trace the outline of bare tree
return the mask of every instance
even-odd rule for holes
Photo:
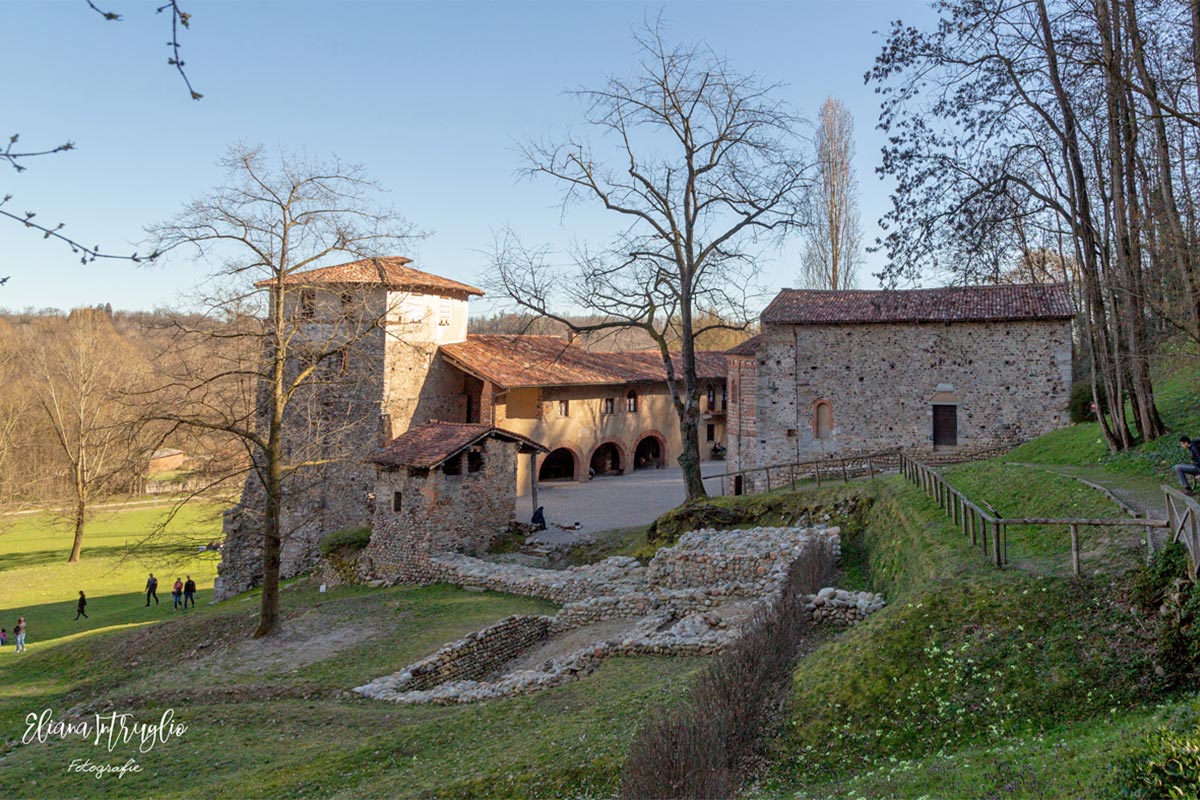
[[[144,374],[140,360],[112,327],[106,314],[90,309],[78,309],[65,320],[48,320],[36,329],[29,351],[35,376],[33,389],[36,402],[45,413],[67,470],[75,535],[68,562],[78,562],[92,501],[117,488],[125,489],[144,466],[148,451],[140,404],[131,401]]]
[[[207,315],[199,325],[178,325],[171,382],[164,388],[175,409],[161,416],[177,425],[225,433],[235,438],[247,452],[252,473],[241,500],[261,523],[262,561],[261,614],[255,637],[270,635],[280,629],[279,592],[281,548],[289,533],[283,518],[285,494],[300,484],[309,470],[343,457],[334,444],[345,430],[325,408],[327,385],[353,382],[362,371],[343,368],[354,343],[383,331],[387,309],[339,301],[336,314],[316,314],[309,290],[293,276],[335,256],[367,257],[415,235],[412,228],[391,210],[379,210],[372,201],[379,187],[367,179],[362,168],[334,160],[328,163],[282,154],[273,159],[260,148],[233,147],[222,162],[228,182],[187,206],[175,219],[150,228],[156,249],[166,253],[188,245],[216,269],[208,282]]]
[[[570,136],[557,143],[529,143],[524,150],[526,176],[549,176],[563,187],[563,209],[577,201],[612,212],[623,228],[604,249],[578,248],[567,267],[555,266],[546,248],[526,248],[511,231],[500,237],[493,253],[492,284],[526,310],[559,320],[578,333],[611,328],[641,328],[659,347],[683,438],[682,465],[688,498],[703,497],[698,434],[700,407],[695,354],[697,337],[714,328],[739,328],[748,324],[747,300],[753,290],[759,246],[778,242],[801,223],[804,194],[809,182],[795,133],[799,120],[772,94],[777,87],[738,73],[708,47],[672,47],[664,39],[661,24],[647,27],[637,37],[641,66],[632,78],[610,78],[604,88],[573,93],[586,105],[585,120],[599,135],[595,141]],[[579,325],[566,317],[568,307],[599,315],[600,322]],[[700,307],[715,312],[699,325],[695,313]]]
[[[802,283],[810,288],[836,290],[854,286],[857,268],[863,259],[863,244],[857,197],[857,182],[852,163],[854,148],[852,115],[840,100],[830,96],[822,104],[816,138],[816,166],[818,177],[811,198],[810,226],[804,232],[805,247],[802,257]]]

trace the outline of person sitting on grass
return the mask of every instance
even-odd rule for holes
[[[1191,460],[1191,464],[1177,464],[1173,468],[1184,492],[1189,495],[1193,494],[1193,489],[1188,480],[1187,475],[1200,476],[1200,440],[1193,441],[1186,435],[1182,435],[1179,440],[1180,447],[1186,450]]]
[[[7,644],[7,640],[8,638],[6,629],[0,628],[0,647],[1,647]]]

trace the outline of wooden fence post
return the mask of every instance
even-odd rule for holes
[[[998,520],[994,522],[993,535],[993,547],[994,563],[997,568],[1002,568],[1004,555],[1001,540],[1001,531],[1002,523]]]
[[[843,481],[848,484],[848,475],[846,462],[844,458],[840,458],[841,465],[841,469],[843,476]]]
[[[1079,542],[1078,525],[1074,524],[1070,524],[1071,548],[1071,558],[1073,574],[1075,578],[1080,578]]]

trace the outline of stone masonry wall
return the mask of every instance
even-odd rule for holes
[[[384,340],[380,329],[357,337],[349,330],[351,323],[318,319],[301,327],[291,344],[295,357],[287,367],[294,376],[307,349],[324,352],[335,348],[338,341],[348,341],[344,356],[336,353],[321,360],[314,374],[299,387],[286,408],[283,423],[284,457],[292,463],[313,459],[335,459],[329,463],[302,469],[285,478],[281,514],[281,577],[288,578],[311,569],[319,559],[318,542],[327,532],[369,524],[369,495],[373,488],[373,470],[360,460],[380,443],[379,405],[380,387],[371,377],[381,369]],[[261,543],[265,491],[255,472],[248,474],[238,506],[225,516],[223,554],[214,588],[215,599],[225,599],[260,584],[262,576]],[[258,427],[265,430],[266,401],[260,397]],[[383,310],[368,306],[364,316],[376,315]],[[330,304],[319,303],[319,310]]]
[[[833,325],[765,325],[758,363],[757,432],[757,465],[791,462],[819,457],[823,453],[849,453],[901,448],[918,452],[932,451],[932,401],[957,404],[959,453],[1015,444],[1066,424],[1071,375],[1072,338],[1070,320],[993,323]],[[823,399],[832,404],[833,430],[829,439],[817,440],[812,426],[816,402]]]
[[[512,615],[493,625],[472,633],[461,639],[442,648],[427,658],[415,663],[393,676],[394,682],[393,688],[408,691],[425,690],[450,681],[467,680],[478,680],[485,677],[510,660],[549,635],[551,618],[546,616]]]
[[[515,515],[515,486],[513,480],[518,449],[514,443],[485,438],[482,445],[482,468],[474,474],[468,471],[466,453],[462,458],[462,475],[447,475],[440,467],[422,475],[412,475],[407,469],[379,470],[376,483],[376,497],[371,540],[363,554],[371,563],[371,571],[379,577],[411,580],[410,573],[432,554],[448,552],[478,553],[486,549],[497,535],[506,529]],[[399,513],[393,510],[394,492],[400,492],[401,506]]]
[[[729,471],[751,469],[756,466],[756,418],[757,406],[756,399],[758,391],[756,376],[757,361],[755,356],[727,355],[728,383],[728,445],[727,456]],[[727,479],[726,494],[735,494],[733,479]]]

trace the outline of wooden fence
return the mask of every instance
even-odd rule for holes
[[[1009,525],[1045,526],[1054,525],[1066,525],[1070,533],[1072,573],[1076,577],[1081,576],[1079,528],[1091,526],[1120,527],[1145,527],[1148,547],[1153,547],[1152,529],[1169,527],[1168,520],[1146,519],[1025,518],[1007,518],[998,516],[993,509],[986,510],[968,499],[928,465],[900,454],[901,472],[937,502],[971,540],[972,545],[982,545],[984,556],[989,556],[997,568],[1002,568],[1007,562],[1007,529]],[[1188,520],[1181,522],[1181,527],[1189,527],[1192,543],[1188,545],[1190,554],[1194,545],[1200,552],[1200,506],[1180,492],[1174,492],[1190,504]],[[1188,569],[1195,575],[1194,556]],[[1168,493],[1168,502],[1172,490],[1164,486]]]
[[[1200,556],[1200,503],[1194,498],[1173,487],[1163,485],[1163,489],[1167,505],[1169,538],[1170,542],[1183,541],[1189,556],[1188,570],[1190,579],[1194,581],[1197,576],[1197,561]]]
[[[705,476],[704,481],[721,480],[721,494],[753,494],[794,485],[800,481],[815,481],[819,488],[824,482],[837,481],[848,482],[851,477],[873,476],[879,471],[897,469],[901,451],[895,450],[840,457],[832,457],[732,471],[716,475]],[[756,480],[749,481],[750,476]]]

